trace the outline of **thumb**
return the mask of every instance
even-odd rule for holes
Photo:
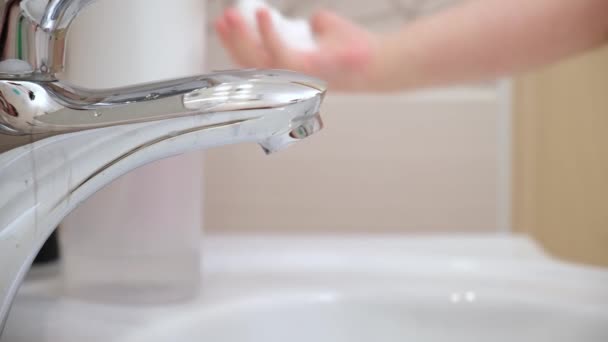
[[[340,26],[343,25],[344,19],[343,19],[332,12],[325,10],[318,10],[311,18],[311,27],[313,31],[316,35],[321,35],[335,29]]]

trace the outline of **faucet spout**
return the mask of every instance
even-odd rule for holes
[[[82,9],[95,0],[0,0],[0,333],[17,290],[34,257],[44,242],[65,216],[93,193],[120,176],[142,165],[159,159],[193,150],[243,142],[259,143],[267,153],[277,151],[318,131],[322,126],[319,112],[326,88],[322,81],[293,72],[273,70],[245,70],[220,72],[161,82],[111,89],[86,89],[58,80],[56,74],[64,70],[64,53],[70,24]]]
[[[55,82],[40,82],[0,80],[0,312],[0,324],[5,320],[16,291],[38,250],[64,217],[89,196],[113,180],[135,168],[155,160],[198,149],[244,142],[259,143],[267,154],[279,150],[320,130],[322,125],[319,113],[325,90],[323,83],[308,77],[285,71],[244,70],[218,73],[156,84],[94,92]]]
[[[11,135],[30,135],[34,138],[76,131],[198,114],[205,114],[235,111],[243,113],[243,117],[248,117],[250,110],[275,108],[308,100],[322,95],[325,91],[325,85],[319,80],[292,72],[284,71],[241,70],[237,71],[222,72],[155,83],[120,88],[100,90],[85,89],[59,81],[38,81],[0,80],[0,133]]]

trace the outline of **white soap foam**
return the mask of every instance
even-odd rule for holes
[[[245,20],[247,24],[254,32],[258,32],[258,28],[256,16],[257,9],[268,9],[270,13],[275,29],[280,36],[284,44],[294,49],[306,51],[316,50],[317,46],[310,24],[306,19],[298,18],[286,18],[278,10],[262,0],[239,0],[237,4],[237,8]]]

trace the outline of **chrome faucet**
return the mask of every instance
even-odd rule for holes
[[[316,79],[288,71],[264,70],[245,70],[220,72],[187,78],[121,88],[101,90],[84,89],[59,80],[56,75],[65,68],[64,56],[70,24],[80,11],[94,0],[0,0],[0,333],[17,290],[34,257],[46,239],[65,216],[84,200],[108,183],[135,168],[152,161],[192,150],[240,142],[257,142],[269,154],[317,132],[323,126],[318,112],[325,93],[325,84]]]

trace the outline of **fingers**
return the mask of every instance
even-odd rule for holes
[[[345,47],[336,51],[336,60],[346,68],[353,70],[357,70],[370,63],[372,59],[372,47],[367,45],[364,43],[353,43],[346,47]]]
[[[314,33],[318,35],[321,35],[331,29],[333,20],[333,14],[325,10],[318,10],[311,18],[311,27]]]
[[[323,35],[329,32],[334,31],[343,27],[350,26],[353,24],[351,22],[341,17],[330,11],[326,10],[318,10],[311,18],[311,27],[313,31],[316,35]]]
[[[259,9],[256,13],[261,39],[264,46],[269,56],[271,65],[276,68],[289,69],[301,71],[302,67],[300,65],[298,57],[292,50],[284,44],[275,27],[274,27],[271,15],[269,11],[265,9]]]
[[[259,9],[256,14],[259,30],[259,38],[247,25],[244,19],[236,9],[230,8],[225,11],[223,16],[216,21],[215,28],[222,43],[236,63],[244,67],[286,69],[303,72],[310,72],[311,65],[305,53],[293,50],[286,46],[276,29],[270,13],[267,9]]]
[[[216,20],[215,27],[222,43],[236,63],[246,68],[254,67],[259,68],[266,67],[268,63],[268,55],[257,38],[247,25],[241,15],[234,9],[230,8],[225,11],[223,16]]]
[[[216,21],[214,26],[217,33],[223,46],[228,50],[230,43],[230,35],[229,28],[224,16],[220,16]]]

